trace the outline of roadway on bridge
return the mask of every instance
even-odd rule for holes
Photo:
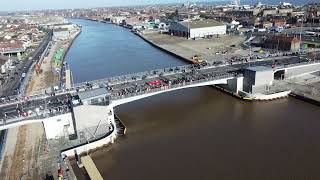
[[[111,93],[111,98],[137,93],[144,92],[148,90],[162,87],[167,86],[193,82],[201,80],[205,80],[210,78],[214,78],[219,79],[219,77],[226,77],[228,74],[236,76],[240,73],[239,70],[248,66],[248,63],[241,64],[236,64],[227,66],[215,67],[213,68],[209,66],[205,65],[194,65],[182,70],[178,67],[174,67],[170,69],[163,75],[165,73],[155,71],[151,73],[151,75],[143,77],[139,77],[133,76],[131,81],[113,85],[108,89]],[[286,57],[281,59],[277,60],[276,65],[280,66],[297,63],[302,61],[297,57]],[[270,67],[275,63],[272,61],[258,61],[251,65],[256,66],[268,66]],[[147,85],[151,83],[155,85]],[[135,80],[139,78],[141,80]]]
[[[60,114],[70,112],[70,104],[68,100],[70,96],[64,95],[60,95],[52,96],[54,95],[49,96],[49,95],[45,98],[34,100],[29,100],[25,96],[25,100],[18,103],[14,103],[0,108],[1,113],[0,114],[0,119],[5,120],[1,122],[0,123],[4,124],[8,124],[13,123],[20,119],[24,119],[31,118],[35,116],[46,116],[44,115],[50,116],[50,115],[59,113]]]

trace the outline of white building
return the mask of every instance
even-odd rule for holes
[[[64,40],[69,38],[70,33],[69,29],[65,28],[61,28],[57,29],[54,29],[53,32],[53,39],[56,40],[61,39],[59,40]]]
[[[159,22],[158,28],[161,30],[167,30],[168,29],[168,25],[166,23],[162,22],[160,24]]]
[[[111,19],[112,23],[117,24],[119,25],[123,23],[124,20],[126,20],[126,17],[124,16],[115,16],[117,17],[112,17]]]
[[[172,23],[169,28],[169,34],[182,37],[197,38],[204,38],[209,36],[220,35],[226,34],[226,25],[220,22],[213,20],[201,20],[197,21],[185,21]]]

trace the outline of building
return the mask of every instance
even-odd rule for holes
[[[110,93],[104,88],[97,88],[99,89],[95,89],[81,92],[80,91],[78,95],[81,102],[85,105],[95,105],[99,104],[110,103],[106,101],[106,96]]]
[[[165,22],[160,22],[158,26],[159,29],[162,30],[167,30],[168,28],[168,24],[164,23]]]
[[[281,51],[288,51],[295,52],[299,51],[300,47],[300,40],[296,37],[277,36],[270,36],[272,37],[268,37],[264,42],[264,45],[263,45],[265,48],[278,50]]]
[[[124,23],[126,19],[126,17],[124,16],[115,16],[117,17],[112,17],[111,20],[112,23],[117,24],[119,25]]]
[[[60,39],[65,40],[63,39],[68,39],[70,34],[70,33],[69,29],[65,28],[57,28],[59,29],[54,29],[53,32],[53,39],[55,40]]]
[[[279,14],[282,15],[287,16],[285,15],[292,14],[293,13],[293,9],[291,8],[280,8],[278,11]]]
[[[138,16],[133,16],[135,17],[129,17],[124,20],[125,21],[125,25],[127,25],[127,26],[132,28],[133,26],[141,22]]]
[[[310,4],[307,10],[307,13],[308,17],[315,17],[320,16],[320,4]]]
[[[245,69],[244,73],[243,86],[243,90],[248,93],[257,93],[266,88],[266,86],[271,85],[273,80],[273,70],[271,66],[270,67],[266,66],[253,66],[255,67],[250,67],[246,69]]]
[[[213,20],[211,20],[207,19],[209,20],[189,21],[175,22],[170,25],[169,30],[169,34],[176,36],[192,38],[204,38],[209,36],[220,35],[226,34],[226,25],[220,22]]]
[[[273,23],[273,26],[280,27],[285,27],[286,25],[286,20],[284,19],[274,19],[270,21]]]
[[[312,4],[314,5],[309,5],[307,12],[307,23],[316,24],[320,24],[320,4]]]
[[[49,28],[56,29],[65,28],[71,31],[74,27],[75,25],[71,23],[58,23],[60,24],[55,24],[49,27]]]
[[[1,42],[0,45],[0,55],[13,55],[18,54],[16,55],[23,53],[25,50],[25,46],[24,48],[23,43],[19,42],[12,42],[14,43],[8,42]]]
[[[278,13],[278,10],[275,8],[272,8],[268,9],[264,9],[263,12],[263,16],[269,16],[272,15],[270,16],[275,15]]]
[[[263,23],[262,21],[262,28],[267,29],[271,28],[273,25],[273,23],[268,21],[264,21]]]
[[[226,17],[227,16],[238,17],[251,17],[256,16],[259,12],[260,14],[260,9],[256,9],[257,8],[253,9],[233,9],[225,12]]]

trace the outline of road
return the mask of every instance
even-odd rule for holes
[[[6,120],[1,122],[0,123],[5,124],[13,123],[14,122],[19,121],[20,117],[22,119],[26,119],[29,117],[31,118],[37,116],[46,115],[50,116],[54,115],[58,113],[60,114],[70,112],[70,94],[65,94],[61,95],[49,95],[45,98],[34,100],[28,100],[27,98],[19,103],[12,104],[1,108],[0,119]]]
[[[12,71],[9,76],[7,80],[2,89],[0,89],[0,97],[4,96],[8,96],[17,94],[20,88],[22,80],[23,80],[22,75],[23,73],[27,74],[34,62],[36,62],[40,57],[46,48],[52,37],[51,33],[49,33],[40,44],[33,54],[32,53],[31,59],[27,59],[21,62],[16,68],[16,70]]]

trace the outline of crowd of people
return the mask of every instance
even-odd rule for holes
[[[141,78],[141,81],[131,82],[124,82],[117,86],[108,86],[107,88],[111,93],[113,97],[117,98],[125,96],[132,96],[138,94],[145,94],[150,92],[154,92],[156,90],[162,90],[171,88],[179,86],[183,86],[187,84],[200,83],[198,82],[208,81],[221,78],[221,77],[232,76],[237,76],[238,72],[234,71],[230,72],[221,72],[201,71],[202,67],[207,66],[207,64],[195,64],[185,69],[171,68],[173,69],[168,71],[180,71],[174,75],[166,75],[168,76],[163,75],[163,72],[157,73],[152,73],[153,77],[148,81],[146,78],[150,75],[144,75],[145,78]],[[150,80],[154,80],[151,82],[160,82],[158,83],[149,83]],[[158,74],[158,76],[154,77],[155,74]]]
[[[20,101],[22,102],[16,104],[15,111],[7,112],[2,112],[1,116],[0,116],[3,120],[22,117],[27,118],[25,117],[49,116],[54,115],[58,113],[61,114],[65,113],[70,112],[71,106],[71,101],[72,97],[68,95],[64,97],[56,97],[53,93],[49,98],[40,100],[31,100],[27,97],[24,97],[24,101]]]

